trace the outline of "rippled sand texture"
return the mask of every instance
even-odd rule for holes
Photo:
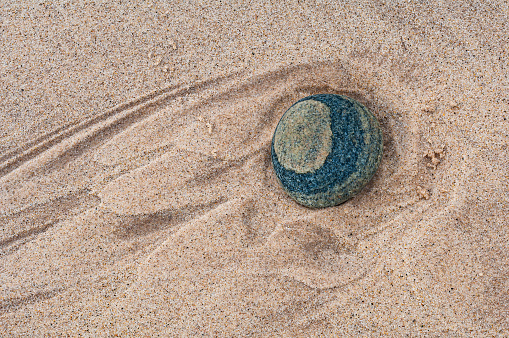
[[[0,109],[0,336],[97,336],[279,336],[290,337],[406,335],[456,337],[509,335],[509,206],[508,7],[504,1],[496,5],[481,1],[415,4],[352,1],[340,5],[298,1],[268,5],[263,3],[216,7],[204,4],[151,5],[50,5],[43,3],[29,7],[6,3],[0,20]],[[384,155],[375,179],[357,196],[341,206],[316,211],[301,207],[284,194],[271,168],[270,143],[275,126],[286,109],[296,100],[317,93],[346,94],[360,101],[378,117],[384,133]]]

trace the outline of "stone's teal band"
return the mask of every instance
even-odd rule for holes
[[[272,142],[272,162],[277,176],[286,192],[299,203],[314,208],[333,206],[344,202],[359,192],[370,180],[378,168],[381,159],[383,148],[382,133],[376,117],[366,108],[356,101],[343,95],[319,94],[304,98],[295,103],[284,115],[276,128]],[[306,118],[310,119],[306,125]],[[317,121],[321,117],[323,121]],[[310,145],[305,147],[306,142]]]

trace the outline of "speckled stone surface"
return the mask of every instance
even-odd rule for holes
[[[286,111],[276,128],[272,142],[272,162],[277,176],[286,192],[300,204],[313,208],[330,207],[344,202],[359,192],[371,179],[379,166],[383,149],[382,133],[376,117],[365,107],[355,100],[342,95],[328,94],[319,94],[300,99]]]

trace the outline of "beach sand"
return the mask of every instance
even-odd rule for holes
[[[0,331],[2,337],[110,336],[133,337],[327,337],[392,336],[509,337],[509,64],[509,8],[505,1],[430,1],[410,3],[401,1],[305,1],[225,3],[208,1],[131,3],[46,1],[20,4],[16,1],[2,1],[0,19]],[[285,194],[274,174],[270,158],[270,143],[276,124],[293,101],[317,93],[338,93],[358,99],[377,116],[384,134],[384,155],[376,176],[360,194],[340,206],[316,210],[299,206]]]

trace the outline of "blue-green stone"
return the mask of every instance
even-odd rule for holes
[[[272,142],[272,161],[276,175],[287,193],[300,204],[314,208],[334,206],[346,201],[358,193],[372,178],[378,168],[382,155],[383,148],[382,133],[376,117],[365,107],[355,100],[342,95],[328,94],[318,94],[301,99],[291,106],[282,117],[275,131]]]

